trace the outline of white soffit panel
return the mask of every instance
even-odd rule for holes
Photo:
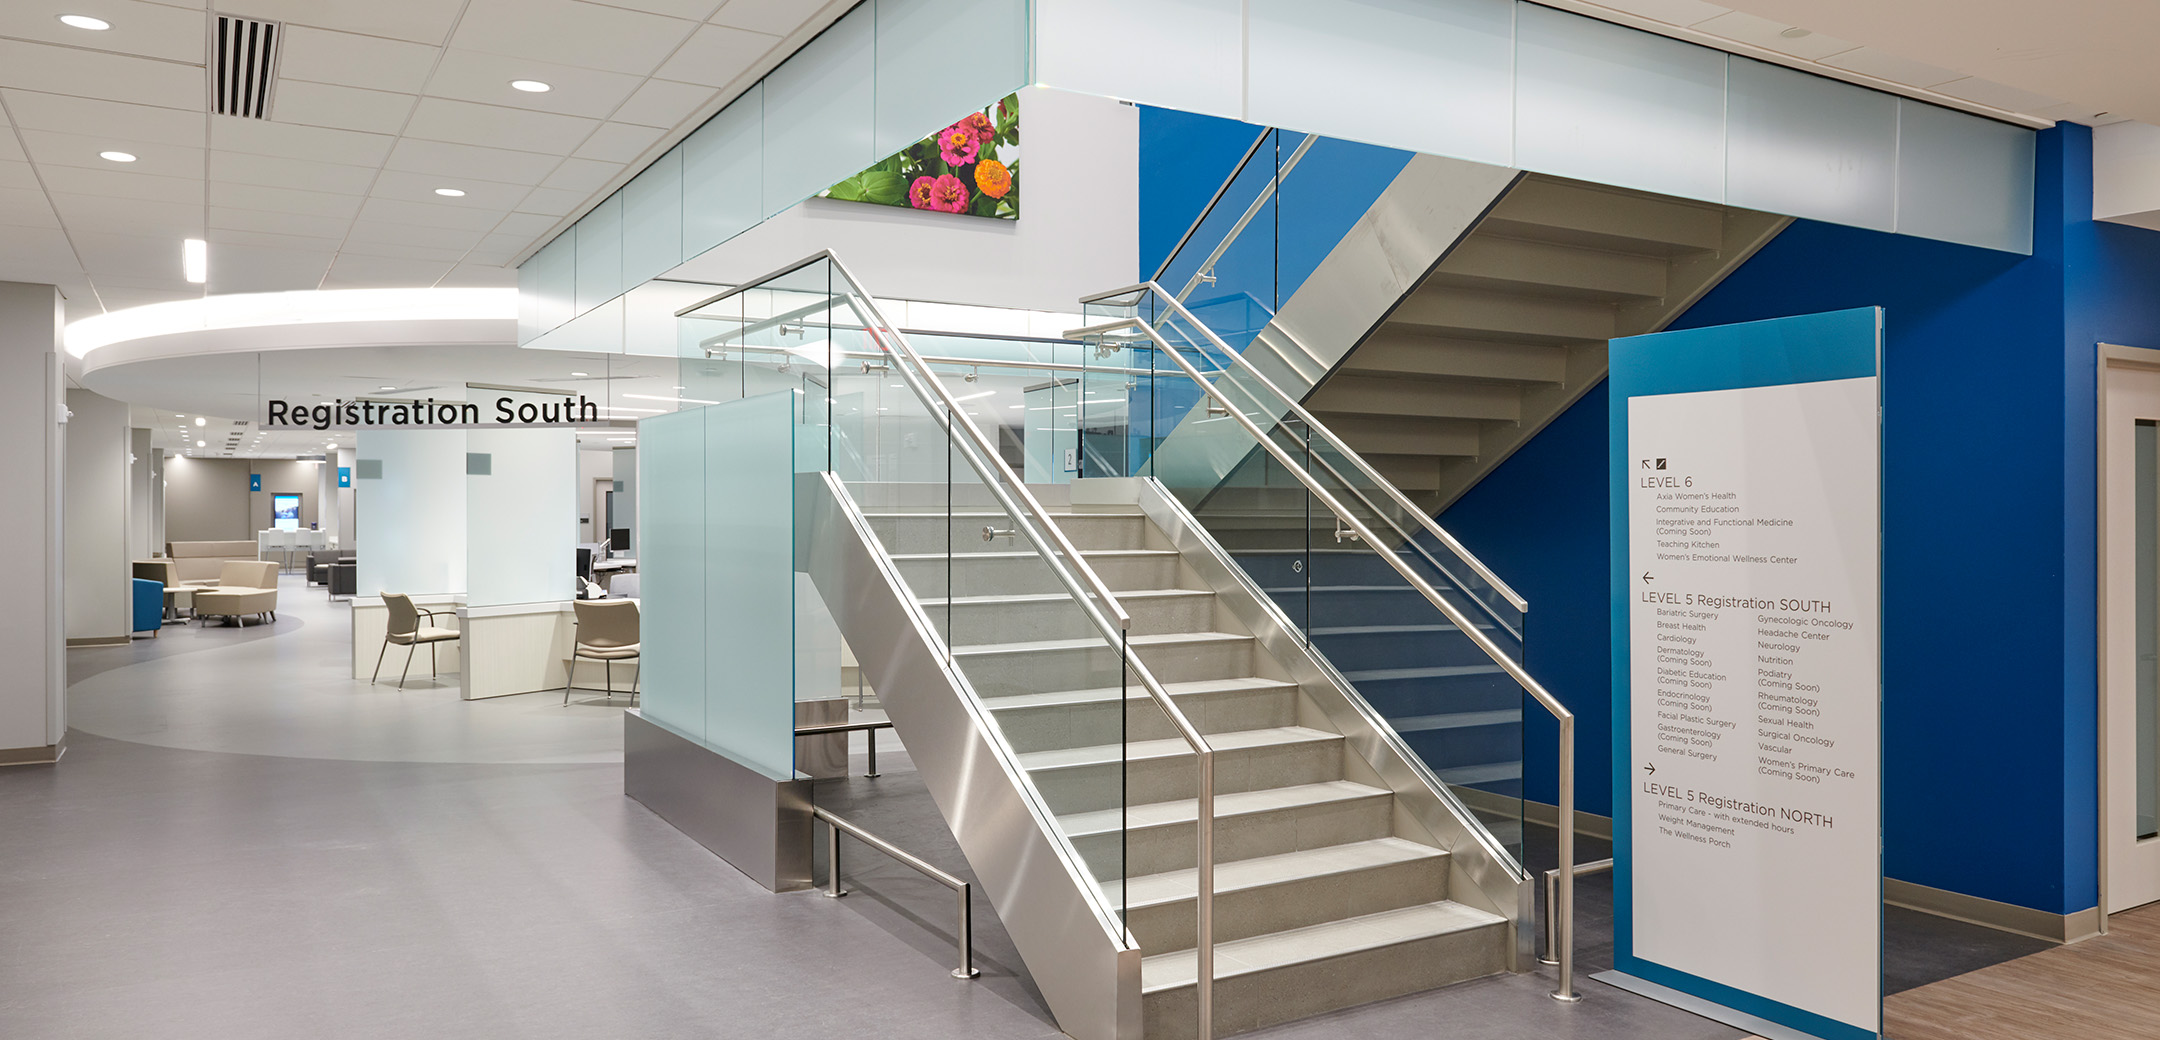
[[[1724,201],[1725,53],[1524,2],[1517,5],[1516,165],[1527,169],[1712,202]]]
[[[1242,0],[1038,0],[1035,6],[1036,84],[1236,119],[1244,118],[1242,37],[1244,28]]]

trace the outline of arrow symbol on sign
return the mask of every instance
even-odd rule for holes
[[[1654,578],[1650,573],[1646,571],[1642,578],[1645,583],[1649,583],[1655,580]]]
[[[1654,775],[1656,770],[1654,762],[1646,763],[1644,769],[1647,775]]]

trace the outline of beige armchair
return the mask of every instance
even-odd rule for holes
[[[220,541],[167,542],[167,559],[173,562],[179,585],[211,585],[220,575],[223,564],[230,562],[254,562],[260,558],[255,541]]]
[[[224,617],[233,619],[235,623],[244,624],[244,617],[251,615],[274,622],[277,603],[278,568],[275,562],[226,561],[220,569],[216,586],[197,589],[193,594],[193,613],[197,618]]]
[[[567,663],[573,673],[578,659],[604,661],[606,695],[612,700],[612,665],[617,662],[638,664],[641,673],[640,640],[640,616],[637,602],[624,600],[578,600],[573,603],[576,619],[572,658]],[[639,675],[634,675],[630,695],[634,705],[637,701]],[[567,676],[563,704],[568,702],[573,679]]]
[[[431,678],[437,675],[436,643],[459,640],[461,634],[457,629],[437,627],[424,622],[436,617],[455,617],[454,611],[422,611],[417,609],[408,594],[380,593],[388,612],[385,638],[371,682],[378,680],[383,658],[391,644],[408,646],[408,657],[396,688],[401,690],[409,673],[413,655],[418,645],[429,645],[431,653]]]

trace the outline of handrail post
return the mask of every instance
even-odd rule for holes
[[[950,974],[957,979],[970,979],[980,976],[980,971],[972,967],[972,914],[971,885],[963,882],[956,890],[958,902],[958,948],[959,964]]]
[[[1551,994],[1554,999],[1571,1003],[1580,1001],[1583,997],[1574,990],[1572,937],[1575,869],[1575,795],[1574,718],[1570,715],[1558,720],[1559,731],[1558,856],[1559,883],[1556,903],[1547,909],[1557,923],[1558,988]]]
[[[1214,842],[1215,804],[1213,751],[1209,748],[1198,753],[1198,772],[1199,790],[1196,808],[1197,866],[1196,889],[1197,920],[1196,973],[1197,1036],[1201,1040],[1213,1040],[1214,952]]]

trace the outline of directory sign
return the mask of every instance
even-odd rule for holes
[[[1843,1040],[1880,1034],[1880,312],[1865,309],[1617,340],[1612,345],[1616,821],[1617,973],[1738,1012],[1743,1027]]]

